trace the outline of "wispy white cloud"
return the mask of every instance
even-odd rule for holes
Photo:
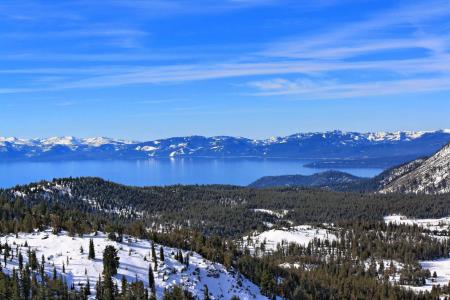
[[[398,60],[343,62],[327,62],[280,61],[269,63],[231,63],[200,65],[177,65],[153,67],[129,67],[115,72],[110,70],[109,75],[89,76],[84,79],[75,79],[64,82],[59,82],[54,85],[42,86],[38,89],[33,88],[13,89],[3,89],[3,93],[28,92],[39,90],[56,90],[80,88],[87,88],[110,87],[143,84],[176,83],[203,80],[207,80],[224,78],[243,77],[291,74],[319,75],[327,72],[348,71],[368,72],[373,71],[388,71],[406,76],[416,76],[424,73],[437,72],[444,73],[449,72],[450,55],[445,56],[405,60]],[[68,68],[65,73],[71,73]],[[93,72],[99,72],[95,68]]]
[[[450,34],[439,29],[450,22],[450,1],[434,1],[400,7],[396,10],[373,16],[366,20],[349,24],[307,39],[291,39],[273,44],[256,55],[277,59],[290,59],[295,66],[300,61],[305,65],[314,65],[316,69],[298,73],[305,75],[320,75],[328,79],[324,82],[320,79],[310,80],[301,79],[291,80],[281,77],[271,79],[247,82],[247,86],[254,89],[254,95],[267,96],[294,95],[310,98],[334,98],[357,97],[445,90],[449,90],[450,68]],[[353,82],[341,80],[335,75],[329,75],[330,72],[356,70],[355,76],[359,78]],[[390,80],[369,79],[361,80],[365,74],[370,75],[374,70],[390,74]],[[398,29],[402,31],[401,38],[398,38]],[[403,50],[403,55],[394,55]]]
[[[71,29],[56,31],[46,31],[32,32],[28,31],[22,32],[13,32],[3,33],[0,35],[4,38],[29,39],[30,38],[62,38],[85,37],[134,37],[145,36],[150,33],[140,30],[132,29],[111,29],[103,28],[105,29],[97,28],[98,29],[92,28],[78,28],[76,29]]]
[[[249,82],[248,86],[256,87],[261,91],[251,94],[255,96],[284,96],[288,95],[295,96],[299,99],[341,99],[357,97],[371,97],[401,94],[410,94],[419,92],[442,91],[450,90],[450,76],[445,77],[428,79],[411,79],[387,81],[378,81],[359,83],[342,83],[331,81],[293,80],[288,80],[280,78],[270,80]]]
[[[276,5],[290,2],[294,3],[298,1],[286,0],[153,0],[149,1],[145,0],[136,0],[132,1],[124,0],[93,1],[87,0],[68,1],[57,3],[39,0],[35,1],[4,1],[0,3],[0,16],[14,21],[18,20],[32,22],[54,20],[79,21],[85,20],[87,14],[91,11],[106,11],[120,8],[125,16],[130,15],[130,11],[135,17],[146,18],[162,18],[170,16],[180,15],[222,13],[242,9],[265,6]],[[315,5],[313,1],[301,1],[304,7],[314,7],[325,2],[334,2],[321,0]]]
[[[439,23],[445,26],[450,20],[450,1],[435,0],[431,2],[400,6],[394,10],[371,16],[364,20],[344,25],[336,29],[322,30],[317,34],[275,42],[265,46],[261,51],[246,53],[232,59],[218,61],[213,59],[199,61],[195,53],[178,53],[164,52],[153,54],[71,54],[49,55],[41,59],[106,62],[132,62],[161,60],[161,64],[150,66],[144,63],[105,67],[100,66],[92,67],[21,69],[0,69],[0,74],[34,74],[38,76],[57,75],[72,75],[67,81],[39,86],[24,86],[20,88],[0,88],[0,93],[13,93],[37,91],[125,86],[132,85],[174,83],[225,78],[246,77],[248,82],[243,86],[249,94],[265,96],[300,94],[314,98],[342,97],[365,96],[416,91],[444,90],[450,76],[450,35],[430,25],[447,16],[447,20]],[[389,73],[390,80],[380,80],[369,75],[366,80],[357,79],[353,82],[339,79],[339,72],[351,72],[353,76],[368,75],[379,72]],[[153,5],[178,9],[187,5],[182,1],[161,1],[151,2],[136,2],[137,6]],[[272,5],[273,1],[230,1],[222,1],[220,5]],[[387,55],[376,57],[369,57],[380,53],[393,52],[406,49],[410,53],[416,53],[411,57],[394,57]],[[39,59],[34,53],[29,55],[17,54],[11,59]],[[130,2],[116,1],[112,5],[128,6]],[[187,59],[185,63],[163,61],[172,59]],[[402,35],[395,34],[398,29],[402,28]],[[272,77],[276,78],[255,79],[252,77]],[[207,8],[195,6],[199,10]],[[126,36],[126,32],[117,32]]]

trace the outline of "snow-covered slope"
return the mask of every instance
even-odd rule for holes
[[[334,231],[324,228],[315,227],[310,225],[301,225],[290,228],[281,228],[268,230],[260,233],[256,232],[249,236],[242,237],[242,246],[248,248],[251,252],[263,250],[265,251],[273,251],[277,249],[277,247],[286,247],[292,243],[306,246],[315,239],[332,241],[337,239]]]
[[[391,215],[383,218],[386,223],[391,223],[399,225],[406,225],[411,226],[416,225],[420,227],[434,232],[434,231],[438,232],[450,230],[450,217],[441,218],[433,219],[432,218],[428,219],[419,219],[409,218],[405,216],[399,215]]]
[[[365,133],[336,131],[309,133],[301,133],[288,136],[257,140],[240,137],[220,136],[212,137],[194,136],[170,138],[144,142],[132,142],[103,138],[93,138],[55,137],[43,139],[24,139],[0,137],[0,161],[13,160],[49,160],[88,159],[138,159],[152,157],[173,157],[177,156],[188,157],[282,157],[310,159],[346,159],[368,160],[385,161],[387,157],[391,164],[398,164],[418,157],[430,155],[450,141],[450,130],[440,130],[439,131],[419,132]]]
[[[387,223],[399,224],[411,226],[415,225],[429,231],[427,234],[434,238],[443,239],[448,239],[447,234],[439,235],[440,231],[446,233],[450,228],[450,217],[439,218],[435,219],[415,219],[400,215],[391,215],[385,217],[384,220]],[[420,287],[415,287],[409,286],[409,288],[418,291],[431,291],[433,286],[438,285],[447,285],[450,280],[450,257],[444,257],[440,259],[424,261],[419,261],[423,269],[428,269],[432,273],[436,272],[437,276],[435,279],[427,279],[425,285]]]
[[[46,261],[46,272],[51,276],[54,264],[58,273],[64,276],[70,286],[73,282],[76,288],[81,288],[89,279],[93,299],[95,294],[95,284],[103,270],[102,253],[107,245],[112,245],[119,250],[120,263],[118,273],[115,278],[119,287],[122,275],[126,277],[129,283],[137,279],[143,281],[146,287],[148,286],[148,277],[149,263],[153,267],[150,242],[125,236],[122,243],[114,242],[107,239],[103,232],[96,235],[87,235],[83,237],[71,237],[64,233],[56,236],[49,231],[30,234],[8,235],[0,238],[2,245],[6,242],[15,250],[17,246],[23,254],[25,263],[28,258],[27,254],[28,248],[24,247],[25,241],[31,249],[35,249],[38,260],[44,254]],[[204,286],[207,286],[213,299],[231,299],[233,295],[237,295],[241,299],[268,299],[261,294],[259,288],[234,270],[228,270],[223,266],[204,259],[197,253],[191,253],[188,268],[173,257],[178,249],[163,246],[165,259],[163,263],[157,254],[158,268],[154,270],[157,298],[162,299],[164,289],[177,285],[189,291],[199,298],[203,299]],[[90,261],[87,257],[87,252],[90,238],[94,239],[95,259]],[[13,261],[9,261],[3,271],[12,272],[13,268],[19,268],[16,254]],[[63,262],[65,266],[65,274],[62,274]],[[160,245],[155,245],[158,254]],[[183,257],[187,255],[188,251],[183,251]],[[81,253],[81,246],[85,253]]]
[[[450,144],[447,144],[446,146],[436,153],[402,176],[392,181],[384,188],[379,192],[384,193],[400,192],[403,193],[416,193],[435,194],[450,193]]]

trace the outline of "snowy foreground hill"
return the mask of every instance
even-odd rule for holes
[[[77,290],[86,283],[89,278],[92,295],[95,299],[95,284],[103,270],[102,253],[107,245],[113,245],[118,251],[120,265],[115,279],[119,287],[122,276],[126,277],[129,283],[138,279],[148,286],[148,276],[149,264],[153,266],[151,252],[151,242],[125,236],[122,243],[112,241],[107,239],[106,235],[102,233],[87,235],[80,237],[71,237],[64,233],[53,235],[50,231],[27,234],[20,233],[17,237],[13,235],[4,236],[0,238],[2,245],[6,242],[11,246],[14,254],[12,261],[8,261],[5,270],[11,274],[13,268],[19,269],[16,252],[17,246],[22,253],[26,263],[28,248],[24,246],[25,242],[30,249],[36,250],[37,257],[40,261],[42,253],[46,260],[46,272],[51,276],[54,264],[58,273],[63,275],[69,286],[74,285]],[[167,247],[163,247],[165,259],[163,263],[157,254],[158,266],[157,270],[153,270],[155,279],[157,298],[161,300],[165,289],[177,285],[190,292],[202,300],[204,294],[205,284],[208,288],[212,299],[230,299],[234,296],[238,296],[240,300],[251,299],[268,299],[261,294],[259,288],[237,272],[227,269],[222,265],[210,262],[196,253],[191,253],[188,268],[173,257],[179,249]],[[90,237],[94,239],[95,255],[95,260],[89,260],[87,251]],[[160,246],[155,244],[158,254]],[[183,256],[187,255],[188,251],[183,251]],[[62,274],[64,263],[65,273]],[[81,253],[81,246],[85,250]]]

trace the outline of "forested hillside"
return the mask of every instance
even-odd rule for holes
[[[230,272],[235,269],[258,286],[268,299],[276,296],[288,299],[432,299],[448,293],[447,277],[439,271],[435,274],[422,267],[422,261],[446,258],[450,253],[448,226],[430,229],[410,225],[386,223],[384,217],[399,213],[412,218],[434,218],[450,216],[450,200],[447,195],[418,195],[347,193],[313,189],[291,188],[258,189],[229,186],[178,186],[137,188],[121,185],[95,178],[68,178],[16,187],[0,191],[0,228],[3,235],[10,234],[10,240],[25,233],[50,230],[53,234],[72,237],[90,235],[96,232],[105,232],[109,240],[117,243],[120,251],[126,235],[196,253],[213,262],[221,264]],[[147,299],[145,295],[151,295],[147,280],[128,287],[138,298],[122,298],[120,289],[111,290],[108,281],[97,287],[97,291],[98,299]],[[60,285],[49,293],[57,291],[68,299],[83,299],[89,297],[81,287],[69,287],[64,280],[68,275],[46,278],[45,286]],[[18,276],[13,272],[0,278],[0,294],[2,285],[24,285],[19,280],[29,275]],[[190,293],[170,288],[163,299],[191,299]],[[17,258],[16,250],[9,244],[1,249],[9,269],[9,260]],[[281,242],[271,243],[271,231],[281,237]],[[10,296],[15,290],[6,287],[2,290]],[[38,275],[39,265],[29,273]],[[439,288],[434,282],[445,282]],[[180,257],[175,250],[173,258]],[[258,240],[258,236],[263,236],[265,240]],[[202,294],[199,299],[208,299]]]
[[[415,195],[407,196],[396,194],[389,195],[336,192],[295,188],[256,189],[230,186],[187,186],[147,187],[143,188],[120,185],[97,178],[75,178],[71,179],[58,179],[51,182],[43,182],[1,191],[3,202],[13,201],[18,208],[14,211],[23,216],[27,207],[34,206],[45,211],[51,208],[57,209],[63,215],[70,212],[75,216],[80,213],[91,214],[90,223],[102,218],[118,220],[125,223],[138,219],[149,226],[186,227],[199,230],[208,235],[235,236],[263,226],[265,222],[282,222],[276,216],[258,213],[255,209],[286,210],[285,218],[297,224],[331,222],[351,220],[381,221],[385,215],[397,213],[413,217],[441,217],[450,215],[450,199],[445,195]],[[83,226],[83,222],[77,222],[76,226]]]
[[[419,181],[414,179],[415,170],[420,168],[429,170],[428,176],[433,178],[433,173],[440,172],[440,174],[434,175],[434,177],[442,176],[441,181],[447,179],[447,169],[450,162],[449,158],[440,158],[439,166],[433,166],[421,167],[426,161],[435,160],[430,158],[420,158],[389,168],[372,178],[358,177],[344,172],[331,170],[311,175],[294,175],[266,176],[259,179],[249,185],[249,187],[260,188],[289,187],[302,187],[317,188],[335,191],[350,192],[376,192],[380,191],[386,193],[390,191],[406,191],[406,189],[393,188],[393,186],[398,186],[397,181],[403,182],[407,181],[411,185],[410,189],[414,189],[414,183]],[[433,189],[431,187],[422,191],[432,193]],[[439,184],[443,186],[445,191],[446,184]],[[400,179],[404,176],[409,179]],[[427,181],[432,182],[432,180]]]

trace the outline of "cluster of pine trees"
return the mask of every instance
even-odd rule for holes
[[[36,257],[35,250],[30,249],[26,243],[23,245],[9,245],[8,243],[0,244],[0,252],[3,256],[3,260],[0,264],[0,299],[22,300],[31,299],[86,299],[89,294],[86,290],[76,291],[74,286],[69,287],[64,278],[63,274],[57,274],[56,270],[53,265],[53,271],[52,276],[48,276],[45,271],[46,260],[43,255],[40,260]],[[7,267],[16,256],[18,263],[18,268],[13,267],[11,274],[4,273],[2,269]],[[26,264],[22,252],[26,252],[27,256]],[[23,247],[27,250],[22,251]]]
[[[450,292],[448,285],[433,288],[432,292],[416,293],[397,284],[403,284],[417,286],[423,285],[425,279],[429,279],[433,276],[419,267],[417,259],[424,257],[434,257],[436,248],[441,248],[444,254],[448,246],[446,242],[442,243],[424,236],[424,242],[412,245],[406,253],[403,247],[396,248],[409,238],[407,233],[418,229],[412,227],[369,222],[354,225],[355,227],[342,227],[343,231],[336,241],[314,239],[307,247],[296,244],[281,245],[275,252],[260,252],[256,255],[238,245],[231,240],[221,239],[217,237],[206,237],[198,233],[185,230],[179,230],[164,234],[153,232],[149,237],[158,242],[198,252],[208,259],[219,262],[232,269],[234,268],[260,286],[263,293],[272,298],[278,295],[290,299],[435,299]],[[371,235],[365,238],[361,236],[369,234],[362,229],[367,227],[379,229],[377,236],[373,241]],[[280,267],[280,265],[290,261],[300,266],[290,268]],[[402,269],[397,267],[395,258],[398,258],[405,263]],[[429,250],[416,251],[427,245],[430,241]],[[409,236],[413,239],[422,240],[418,231],[416,236]],[[393,284],[393,278],[399,274],[400,280]],[[384,238],[391,237],[388,244]],[[383,234],[389,231],[387,237]]]
[[[271,298],[277,295],[292,299],[435,299],[437,294],[448,293],[447,286],[436,288],[430,293],[417,294],[393,284],[390,279],[396,271],[400,276],[399,283],[419,286],[432,276],[419,268],[418,261],[448,256],[450,247],[449,241],[429,238],[420,227],[383,224],[382,217],[394,212],[421,217],[440,217],[450,214],[450,198],[444,196],[388,195],[373,195],[297,189],[277,189],[259,190],[222,186],[185,186],[142,188],[125,187],[97,179],[69,179],[57,183],[71,188],[71,195],[60,193],[45,194],[26,186],[13,189],[28,196],[18,196],[11,190],[0,191],[0,233],[30,232],[35,229],[44,229],[51,225],[55,233],[65,230],[73,235],[99,231],[108,232],[110,238],[119,241],[127,234],[189,251],[195,251],[210,260],[239,271],[261,287],[262,291]],[[286,209],[290,212],[284,217],[298,224],[332,222],[337,224],[337,241],[314,241],[307,246],[284,245],[272,253],[260,248],[258,256],[243,248],[235,239],[252,230],[264,228],[264,221],[288,225],[274,216],[254,212],[255,207],[275,210]],[[64,283],[64,277],[40,275],[42,263],[31,250],[27,262],[13,274],[1,274],[0,295],[7,295],[11,299],[12,295],[19,295],[19,300],[27,290],[28,277],[38,288],[31,289],[30,294],[46,293],[59,299],[74,299],[87,297],[91,288],[76,291]],[[147,299],[154,296],[154,287],[144,287],[142,282],[123,280],[120,289],[111,279],[118,267],[114,249],[105,249],[104,255],[105,269],[96,288],[99,299]],[[164,252],[152,246],[152,260],[149,264],[149,280],[164,259]],[[14,255],[20,255],[12,245],[1,245],[2,266]],[[166,299],[189,299],[190,295],[177,287],[165,293]],[[405,265],[402,270],[394,270],[395,265],[376,265],[381,260],[398,261]],[[148,231],[149,224],[165,224],[165,231]],[[106,213],[116,206],[130,213],[122,215]],[[293,262],[300,264],[300,268],[281,268],[280,263]],[[87,195],[98,202],[97,208],[82,200]],[[189,264],[189,255],[176,254],[178,261]],[[95,251],[89,246],[89,258],[95,258]],[[29,277],[21,275],[28,269],[30,273]],[[439,235],[449,235],[446,230]]]
[[[140,219],[147,227],[161,225],[165,228],[178,227],[187,227],[201,232],[207,235],[219,235],[223,237],[239,237],[249,231],[264,227],[265,222],[276,223],[280,221],[276,216],[255,212],[254,209],[289,210],[282,219],[301,224],[362,220],[381,221],[384,216],[395,213],[418,218],[436,218],[450,215],[450,199],[445,195],[419,195],[348,193],[296,188],[255,189],[239,187],[214,185],[210,186],[178,186],[138,188],[120,185],[97,178],[71,178],[39,183],[0,191],[0,206],[5,206],[5,210],[13,213],[5,213],[0,220],[10,219],[0,228],[17,229],[28,231],[51,220],[55,226],[62,225],[72,232],[83,231],[90,227],[103,227],[106,220],[114,219],[116,224],[126,224]],[[89,221],[80,221],[80,212],[90,215]],[[41,219],[42,213],[47,214],[46,210],[59,212]],[[20,209],[26,207],[34,209],[29,213],[20,213]],[[96,199],[94,204],[83,199]],[[117,211],[112,217],[110,211]],[[105,231],[119,231],[97,228]],[[16,213],[21,217],[16,221]],[[1,200],[2,196],[6,202]]]

